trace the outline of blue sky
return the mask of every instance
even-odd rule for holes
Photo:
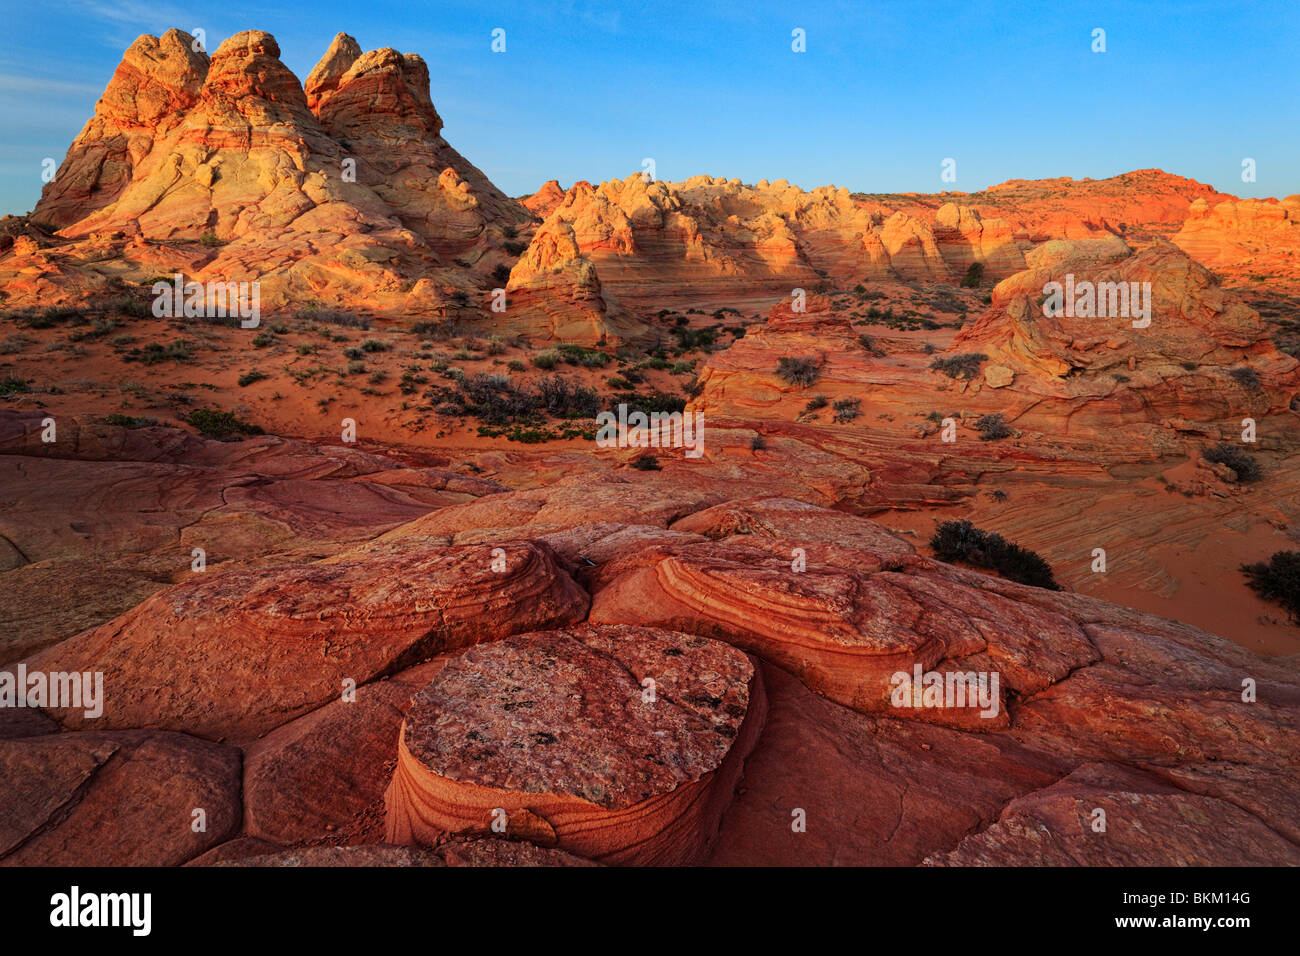
[[[303,78],[339,30],[353,34],[365,50],[388,45],[425,57],[447,140],[512,196],[530,193],[548,179],[597,181],[630,175],[652,156],[658,178],[676,180],[702,173],[755,180],[784,178],[805,188],[831,184],[865,192],[975,190],[1012,178],[1104,177],[1137,168],[1159,167],[1246,197],[1300,193],[1300,3],[1119,2],[1115,3],[734,2],[490,3],[317,0],[311,3],[185,3],[172,0],[0,0],[4,14],[0,56],[0,212],[27,213],[39,197],[42,158],[61,157],[92,111],[124,50],[140,33],[203,27],[210,49],[240,29],[264,29],[277,36],[286,65]],[[957,183],[940,182],[941,162],[956,158]],[[491,30],[506,29],[506,53],[491,52]],[[1241,182],[1242,158],[1256,160],[1257,182]],[[807,52],[791,52],[791,30],[805,30]],[[1106,30],[1106,53],[1092,53],[1093,29]]]

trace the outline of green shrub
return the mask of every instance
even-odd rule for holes
[[[372,338],[368,338],[363,341],[360,347],[363,352],[370,353],[383,352],[388,350],[389,346],[384,342],[380,340]]]
[[[258,426],[242,421],[229,412],[211,409],[196,409],[186,418],[186,422],[204,436],[223,440],[241,435],[263,435],[263,430]]]
[[[547,371],[554,369],[561,360],[561,353],[555,349],[548,349],[532,356],[531,361],[534,366]]]
[[[0,380],[0,396],[7,397],[21,393],[27,393],[31,391],[28,381],[22,379],[11,375]]]
[[[975,528],[969,520],[943,522],[938,527],[929,544],[937,557],[947,562],[960,561],[976,567],[992,570],[1006,578],[1021,583],[1050,590],[1060,590],[1048,563],[1037,554],[1008,541],[998,534]]]
[[[968,269],[960,284],[963,288],[977,288],[982,284],[984,269],[984,264],[980,262],[973,262]]]
[[[239,387],[246,387],[264,379],[269,378],[267,374],[259,370],[252,370],[245,373],[239,377],[238,382]]]
[[[818,394],[809,400],[805,406],[804,412],[809,413],[817,411],[827,406],[828,400],[823,394]]]
[[[193,343],[185,340],[177,340],[164,345],[157,343],[151,343],[142,348],[134,348],[128,351],[123,357],[124,361],[141,363],[150,366],[167,361],[188,362],[193,358]]]

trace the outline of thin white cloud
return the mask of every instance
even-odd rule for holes
[[[99,96],[103,91],[103,84],[83,83],[29,76],[0,73],[0,94],[9,93],[63,94]]]

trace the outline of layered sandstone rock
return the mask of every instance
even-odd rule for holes
[[[32,218],[61,227],[67,226],[116,201],[132,181],[137,166],[197,102],[210,65],[208,55],[197,47],[193,36],[173,28],[159,37],[144,34],[129,47],[96,107],[95,113],[70,147],[53,180],[45,186]]]
[[[1252,814],[1227,800],[1195,794],[1164,783],[1157,777],[1117,764],[1085,764],[1054,785],[1010,801],[995,824],[963,840],[953,851],[926,859],[926,864],[954,866],[1229,866],[1298,865],[1300,850]]]
[[[762,726],[765,707],[760,679],[745,656],[722,644],[680,634],[634,627],[587,628],[523,635],[472,650],[452,660],[418,696],[403,725],[397,769],[386,797],[389,843],[429,843],[448,832],[496,832],[615,864],[678,864],[698,861],[713,841],[718,821]]]
[[[131,688],[109,697],[101,726],[182,728],[208,736],[253,737],[320,705],[377,676],[444,651],[522,631],[570,623],[583,617],[589,600],[542,545],[520,543],[493,549],[486,546],[451,547],[331,563],[209,573],[157,594],[123,616],[28,659],[29,669],[102,671],[109,687]],[[81,727],[85,721],[79,710],[57,714],[66,727]]]
[[[1300,195],[1293,195],[1280,200],[1231,200],[1213,204],[1204,198],[1191,203],[1186,220],[1172,241],[1199,263],[1209,268],[1239,275],[1272,271],[1291,276],[1300,262]]]
[[[0,866],[164,866],[181,864],[231,836],[239,828],[239,750],[178,733],[125,731],[63,734],[0,741],[0,793]]]

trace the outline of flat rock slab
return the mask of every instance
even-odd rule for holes
[[[926,864],[957,866],[1259,866],[1300,865],[1300,849],[1250,812],[1225,800],[1175,787],[1149,773],[1114,764],[1085,764],[1056,784],[1012,801],[992,826],[963,840],[953,851],[926,859]]]
[[[181,864],[231,837],[240,825],[240,757],[238,749],[201,740],[183,734],[149,731],[127,731],[114,733],[73,733],[0,741],[0,866],[160,866]],[[203,810],[203,828],[196,830],[195,810]]]
[[[471,649],[451,660],[416,698],[403,724],[396,774],[386,796],[389,843],[434,843],[446,832],[492,832],[494,822],[507,834],[604,862],[631,864],[678,864],[696,861],[706,853],[766,713],[761,681],[747,656],[728,645],[694,636],[644,627],[585,627],[522,635]]]
[[[452,649],[521,632],[569,624],[584,617],[589,599],[544,544],[519,543],[422,549],[399,555],[368,556],[346,561],[208,573],[154,595],[123,616],[38,654],[28,661],[29,671],[103,671],[106,700],[98,726],[173,728],[208,737],[252,738],[341,695],[345,678],[360,685],[384,673]],[[87,721],[78,710],[53,712],[66,727],[79,727]]]

